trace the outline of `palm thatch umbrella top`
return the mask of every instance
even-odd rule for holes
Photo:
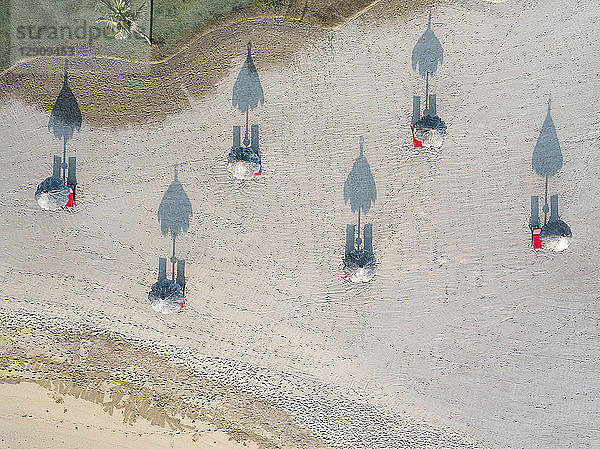
[[[232,105],[241,112],[246,112],[257,107],[259,103],[264,105],[264,94],[256,68],[251,55],[251,44],[249,41],[247,57],[237,78],[233,88]]]
[[[416,70],[418,65],[419,74],[425,78],[428,74],[433,74],[437,71],[438,63],[443,63],[443,49],[438,39],[431,28],[431,12],[429,15],[428,25],[427,29],[419,39],[413,49],[412,56],[412,69]]]
[[[367,213],[375,202],[377,198],[377,192],[375,182],[368,162],[363,152],[363,147],[364,141],[361,136],[360,143],[360,152],[358,157],[354,162],[353,166],[344,184],[344,200],[345,204],[350,203],[352,212],[361,211]]]
[[[65,68],[63,85],[51,113],[48,125],[48,130],[52,130],[55,137],[62,138],[66,141],[73,137],[74,130],[80,131],[82,120],[82,115],[77,101],[71,90],[68,81],[67,65],[65,62]]]
[[[174,179],[168,188],[163,197],[158,210],[158,218],[163,236],[167,236],[169,232],[174,240],[181,232],[187,232],[189,225],[189,221],[192,214],[192,209],[191,202],[177,176],[177,167],[176,165]]]

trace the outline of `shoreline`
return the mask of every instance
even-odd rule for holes
[[[35,389],[26,385],[33,384],[44,388],[57,404],[71,398],[71,407],[79,400],[97,404],[96,410],[108,415],[122,416],[122,424],[128,426],[138,423],[149,433],[154,426],[159,434],[165,429],[178,433],[189,444],[196,443],[200,445],[213,438],[233,443],[219,446],[224,448],[253,447],[267,449],[281,447],[291,448],[302,447],[326,449],[330,447],[297,425],[289,414],[272,406],[269,401],[243,392],[232,385],[225,385],[195,374],[185,367],[175,365],[156,353],[136,348],[132,343],[106,331],[68,330],[68,324],[62,330],[31,326],[32,315],[6,315],[0,328],[0,397],[11,392],[31,401],[31,394]],[[20,429],[22,424],[16,415],[13,421]],[[98,417],[99,422],[106,422],[109,417]],[[21,388],[6,388],[21,384]]]
[[[323,425],[332,412],[353,424],[364,420],[382,425],[367,431],[395,435],[398,444],[418,443],[425,447],[435,447],[443,442],[446,447],[476,448],[484,447],[466,435],[445,427],[434,427],[427,423],[387,415],[364,402],[357,402],[336,389],[310,380],[291,377],[219,358],[208,358],[199,364],[190,359],[190,355],[172,347],[160,349],[154,341],[131,340],[108,331],[90,329],[85,325],[80,329],[70,329],[68,323],[55,324],[53,319],[45,319],[30,313],[16,313],[10,312],[0,326],[0,396],[8,394],[6,385],[20,384],[25,391],[30,383],[43,387],[54,400],[70,398],[74,401],[85,401],[101,405],[105,415],[117,410],[123,417],[122,424],[128,426],[139,422],[149,433],[148,426],[154,426],[159,433],[175,432],[188,442],[204,442],[216,435],[231,440],[231,445],[217,447],[224,449],[238,449],[238,444],[262,449],[295,448],[327,449],[352,447],[347,441],[362,441],[361,432],[345,437],[346,443],[338,440],[335,434],[328,434],[328,427],[342,424],[328,423],[322,431],[318,424]],[[327,436],[327,442],[310,430],[316,429]],[[15,416],[14,424],[23,424]]]

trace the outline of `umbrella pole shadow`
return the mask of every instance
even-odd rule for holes
[[[374,277],[376,269],[376,261],[373,251],[373,232],[371,223],[365,225],[362,231],[361,226],[361,212],[367,213],[375,202],[377,197],[376,185],[368,162],[364,154],[364,138],[360,136],[360,151],[344,184],[344,203],[350,203],[353,212],[358,212],[358,225],[346,224],[346,240],[344,260],[344,271],[347,278],[354,282],[367,282]],[[363,231],[363,240],[360,236]]]
[[[249,180],[261,174],[261,159],[259,147],[259,130],[258,125],[249,126],[249,111],[264,103],[264,94],[258,73],[251,54],[251,42],[247,43],[247,56],[234,84],[232,94],[232,106],[245,115],[245,130],[243,142],[241,140],[241,131],[239,126],[233,126],[233,144],[227,159],[227,168],[234,179]]]
[[[425,77],[425,95],[424,108],[421,113],[421,96],[413,95],[413,110],[411,122],[411,130],[414,148],[422,148],[424,144],[429,147],[440,149],[447,134],[447,126],[437,114],[436,99],[436,94],[430,94],[429,82],[431,77],[436,73],[439,64],[443,63],[443,48],[431,27],[431,13],[430,11],[426,30],[414,46],[411,59],[413,70],[418,70],[420,76]]]
[[[532,154],[532,167],[536,174],[544,178],[544,204],[542,208],[544,215],[543,226],[541,223],[539,211],[539,196],[531,196],[530,228],[532,233],[532,244],[534,249],[549,249],[556,252],[562,251],[569,246],[572,235],[571,229],[564,221],[560,220],[558,212],[558,194],[550,195],[550,208],[548,204],[549,188],[549,178],[555,175],[562,168],[563,157],[555,126],[551,116],[551,99],[548,98],[547,113]]]
[[[52,175],[39,184],[35,194],[36,201],[42,208],[52,210],[73,208],[75,204],[77,183],[76,176],[76,157],[69,157],[67,163],[67,141],[72,137],[75,130],[79,131],[81,127],[82,117],[78,103],[70,87],[68,79],[68,60],[65,61],[63,84],[52,109],[48,123],[48,131],[52,131],[55,137],[63,140],[63,153],[62,158],[58,155],[53,156]]]
[[[158,209],[157,217],[161,227],[162,236],[170,235],[172,240],[172,255],[170,259],[172,266],[172,274],[171,279],[167,279],[167,258],[159,257],[158,280],[152,287],[148,297],[154,309],[166,313],[174,312],[173,305],[174,301],[183,309],[186,284],[185,271],[185,260],[176,258],[176,238],[182,232],[187,232],[189,225],[189,221],[193,213],[190,200],[178,178],[178,164],[175,164],[174,178],[164,194]]]

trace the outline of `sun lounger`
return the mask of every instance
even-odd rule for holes
[[[532,230],[532,238],[533,248],[537,250],[538,249],[542,249],[541,236],[541,228],[537,228]]]
[[[56,155],[53,158],[53,165],[52,176],[56,178],[61,178],[61,157]]]
[[[436,94],[430,94],[429,97],[429,101],[428,108],[425,112],[424,110],[424,115],[434,116],[438,115],[436,113]]]
[[[413,96],[413,111],[412,115],[411,126],[415,126],[414,125],[420,118],[420,96]]]
[[[74,206],[76,187],[77,183],[76,176],[76,157],[69,157],[68,168],[67,185],[69,189],[69,199],[65,207],[70,208]]]
[[[540,228],[539,205],[539,197],[537,196],[531,196],[531,208],[530,223],[530,228],[534,229],[536,228]]]

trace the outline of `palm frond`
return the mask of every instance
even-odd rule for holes
[[[125,39],[134,32],[143,34],[141,27],[137,24],[137,20],[143,9],[146,3],[142,3],[136,10],[132,9],[131,0],[98,0],[106,7],[106,16],[99,18],[96,22],[105,25],[107,30],[114,34],[115,39]]]

